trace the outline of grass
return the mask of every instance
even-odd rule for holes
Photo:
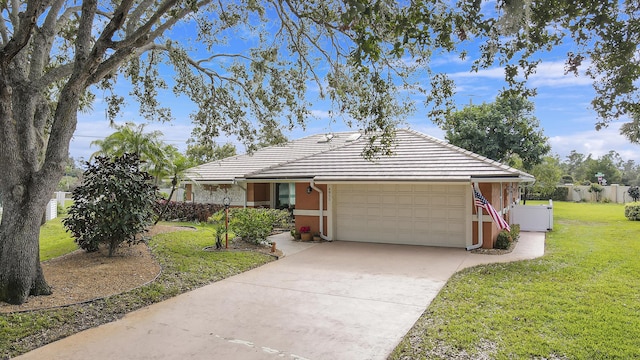
[[[62,222],[62,218],[58,217],[47,222],[40,229],[40,257],[41,261],[45,261],[60,256],[78,249],[78,247],[70,233],[66,232]]]
[[[216,281],[251,269],[273,260],[270,256],[253,252],[202,252],[203,247],[213,245],[213,230],[208,226],[198,226],[196,231],[174,232],[157,235],[149,243],[153,253],[164,269],[158,279],[144,286],[125,293],[89,303],[70,306],[56,309],[0,315],[0,358],[13,357],[74,333],[121,318],[126,313]],[[41,237],[41,249],[49,247],[60,253],[66,245],[58,224],[54,222],[48,230],[50,237]],[[49,240],[57,244],[49,246]]]
[[[394,351],[389,359],[420,359],[477,358],[485,355],[492,359],[532,358],[537,359],[625,359],[640,358],[640,224],[624,218],[624,205],[554,202],[554,231],[547,234],[546,255],[539,259],[508,264],[494,264],[467,269],[453,276],[426,311]]]

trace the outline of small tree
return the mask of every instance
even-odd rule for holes
[[[640,187],[638,186],[631,186],[628,190],[628,194],[630,195],[634,202],[638,201],[640,198]]]
[[[225,210],[220,210],[211,216],[208,220],[209,223],[213,224],[215,235],[216,241],[215,245],[216,249],[222,249],[222,239],[227,233],[226,213]]]
[[[110,257],[116,249],[122,242],[136,243],[136,235],[146,232],[146,227],[151,224],[154,216],[154,205],[157,200],[157,189],[152,183],[153,177],[146,172],[140,170],[139,166],[140,162],[138,156],[134,154],[125,154],[112,159],[108,157],[96,157],[94,163],[87,163],[88,167],[84,174],[83,183],[73,191],[72,196],[74,203],[69,210],[69,215],[63,222],[65,226],[74,236],[79,246],[89,252],[97,251],[100,244],[108,244]]]
[[[591,193],[594,193],[595,195],[596,202],[598,202],[600,201],[601,193],[603,192],[604,188],[602,185],[596,183],[592,183],[588,191]]]

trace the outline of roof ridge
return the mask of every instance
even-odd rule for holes
[[[254,171],[243,175],[244,177],[248,177],[259,173],[266,170],[272,170],[282,166],[290,164],[294,162],[302,160],[325,153],[331,151],[345,147],[359,141],[359,139],[350,143],[346,142],[335,147],[330,147],[327,149],[304,156],[292,159],[268,166]],[[321,136],[325,136],[328,134],[351,134],[360,132],[358,131],[352,131],[350,132],[332,132],[321,134],[313,134],[287,143],[287,144],[313,137]]]
[[[427,134],[425,134],[409,128],[403,129],[415,135],[423,137],[463,154],[464,154],[473,158],[487,162],[504,170],[512,171],[529,176],[533,176],[523,171],[512,167],[500,162],[462,148],[445,141],[432,136]]]

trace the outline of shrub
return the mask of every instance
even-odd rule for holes
[[[568,187],[560,186],[561,187],[556,187],[552,195],[551,194],[551,199],[555,201],[565,201],[568,199],[569,191]]]
[[[640,201],[640,187],[638,186],[631,186],[628,190],[628,194],[630,195],[634,202],[637,202],[639,199]]]
[[[214,214],[222,209],[223,205],[213,204],[191,203],[169,201],[167,209],[163,215],[161,220],[172,221],[172,220],[187,221],[194,221],[205,222]],[[159,200],[156,206],[156,213],[159,214],[167,203],[166,200]]]
[[[572,176],[570,175],[563,175],[561,180],[563,184],[573,184],[574,182],[574,180]]]
[[[213,224],[214,229],[215,233],[216,243],[215,242],[216,249],[222,248],[222,238],[227,232],[226,214],[224,210],[220,210],[211,216],[207,221],[208,223]]]
[[[510,233],[512,240],[512,241],[516,241],[519,239],[520,233],[520,224],[514,224],[510,225],[510,227],[511,230]]]
[[[235,208],[230,211],[230,225],[236,235],[248,241],[258,244],[267,241],[267,237],[272,233],[274,227],[283,227],[287,225],[289,220],[289,212],[286,210],[271,209]]]
[[[635,203],[630,203],[625,205],[625,217],[633,221],[640,221],[640,202],[633,202]]]
[[[60,216],[66,215],[67,211],[63,204],[57,203],[57,215]]]
[[[588,192],[593,193],[595,194],[595,198],[596,202],[599,202],[600,200],[600,195],[604,189],[605,188],[601,185],[597,183],[592,183],[589,188],[588,191]]]
[[[93,163],[87,163],[87,169],[83,175],[83,183],[72,192],[73,204],[69,209],[67,218],[63,220],[63,224],[73,235],[76,241],[81,248],[89,252],[98,250],[100,244],[105,243],[109,248],[109,256],[112,256],[116,248],[123,242],[136,243],[136,235],[146,231],[146,227],[151,224],[154,216],[154,208],[157,198],[157,189],[152,183],[153,178],[146,172],[140,170],[138,156],[134,154],[124,154],[124,156],[113,158],[98,156]]]
[[[498,233],[498,234],[494,248],[499,249],[508,249],[512,242],[512,238],[510,232],[506,231],[507,230],[503,230]]]

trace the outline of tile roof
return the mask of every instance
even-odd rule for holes
[[[367,140],[364,136],[354,142],[347,142],[348,137],[355,133],[338,133],[327,143],[317,143],[325,135],[315,135],[291,142],[284,147],[271,147],[260,150],[253,155],[242,155],[203,165],[195,169],[200,175],[202,180],[230,181],[234,179],[251,180],[312,179],[318,182],[380,181],[469,181],[473,179],[512,178],[523,180],[533,180],[532,176],[518,170],[452,145],[427,135],[410,130],[400,129],[397,133],[397,145],[392,156],[383,156],[373,161],[365,160],[362,156],[362,151]]]
[[[326,151],[342,146],[348,142],[350,136],[357,132],[349,132],[345,133],[334,133],[331,141],[326,141],[327,135],[321,134],[314,135],[288,142],[288,143],[259,149],[252,154],[247,154],[239,155],[200,165],[190,169],[186,172],[187,178],[197,181],[224,182],[231,182],[235,179],[240,178],[244,178],[247,174],[252,173]]]

